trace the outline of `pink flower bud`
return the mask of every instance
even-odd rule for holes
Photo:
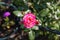
[[[7,17],[10,16],[10,12],[5,12],[3,16],[3,17]]]

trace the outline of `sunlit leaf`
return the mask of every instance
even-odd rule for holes
[[[24,15],[19,11],[13,11],[14,14],[18,17],[22,17]]]

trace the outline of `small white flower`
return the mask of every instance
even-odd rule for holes
[[[57,8],[57,12],[60,12],[59,8],[58,10]]]
[[[57,15],[53,16],[56,17],[54,18],[58,20],[59,18],[58,19]]]
[[[47,2],[47,5],[50,5],[50,2]]]

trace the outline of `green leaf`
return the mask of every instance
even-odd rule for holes
[[[24,29],[24,25],[22,23],[20,26],[21,29]]]
[[[56,6],[58,7],[56,8],[60,10],[60,6]]]
[[[40,16],[44,17],[45,16],[49,13],[49,9],[47,8],[40,11]]]
[[[34,40],[35,38],[35,31],[34,33],[31,29],[28,35],[29,35],[29,40]]]
[[[13,11],[14,14],[18,17],[22,17],[24,15],[19,11]]]
[[[6,4],[4,2],[0,2],[0,5]]]
[[[34,30],[39,30],[38,26],[35,26],[31,29]]]
[[[7,17],[4,19],[7,23],[9,20],[9,18]]]

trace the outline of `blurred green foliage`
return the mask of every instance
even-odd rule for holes
[[[12,0],[12,4],[13,4],[19,9],[17,10],[24,11],[25,11],[29,9],[30,10],[35,13],[39,20],[41,20],[41,25],[45,27],[50,27],[51,29],[55,29],[60,30],[60,0]],[[46,32],[43,32],[44,36],[45,35],[49,34],[49,38],[48,36],[49,40],[53,40],[52,36],[53,37],[55,38],[55,40],[59,40],[57,36],[54,34]]]

